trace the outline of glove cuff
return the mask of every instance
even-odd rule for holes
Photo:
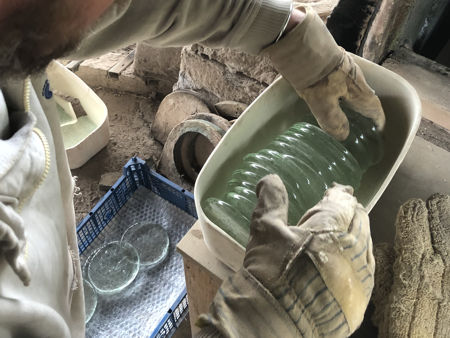
[[[224,282],[215,297],[208,314],[201,315],[197,321],[196,325],[202,328],[202,332],[206,332],[214,328],[226,337],[279,337],[281,332],[286,337],[296,337],[301,336],[299,331],[289,316],[280,304],[266,288],[251,274],[244,267]]]
[[[243,40],[245,39],[245,46],[241,49],[248,53],[253,54],[258,54],[262,49],[275,41],[289,20],[292,5],[291,0],[260,0],[260,7],[257,15],[248,30]]]
[[[342,62],[345,51],[337,45],[332,36],[321,19],[311,7],[303,7],[306,12],[306,16],[302,23],[299,24],[295,27],[276,43],[263,50],[263,54],[266,54],[271,60],[275,67],[294,87],[298,92],[314,84],[331,73]]]

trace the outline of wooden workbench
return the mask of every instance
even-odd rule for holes
[[[232,273],[232,270],[219,261],[208,249],[205,244],[199,222],[196,222],[189,231],[177,245],[177,249],[183,256],[184,267],[189,306],[190,322],[192,335],[198,331],[198,327],[194,326],[199,315],[208,311],[209,306],[222,282],[226,278]]]

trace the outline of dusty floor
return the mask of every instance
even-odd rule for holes
[[[80,168],[72,171],[72,175],[78,177],[77,185],[80,189],[80,194],[74,198],[77,223],[85,216],[105,193],[99,189],[99,182],[103,173],[115,173],[117,178],[121,176],[122,168],[129,158],[136,155],[147,161],[156,163],[162,150],[162,145],[153,139],[150,133],[151,125],[160,101],[157,99],[99,88],[93,88],[98,95],[108,107],[111,137],[107,146]]]

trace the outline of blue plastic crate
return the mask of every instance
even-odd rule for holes
[[[82,254],[124,205],[127,201],[140,186],[144,186],[153,192],[197,219],[193,194],[189,192],[148,168],[144,161],[136,157],[132,157],[124,167],[122,176],[88,214],[80,223],[77,227],[77,233],[79,253]],[[170,337],[174,332],[188,312],[188,302],[185,288],[153,332],[150,333],[150,337]]]

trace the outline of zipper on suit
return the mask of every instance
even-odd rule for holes
[[[19,214],[22,209],[25,203],[37,190],[41,186],[45,180],[47,176],[50,169],[51,160],[50,155],[50,149],[48,141],[44,133],[38,128],[33,128],[33,132],[39,137],[43,145],[45,154],[45,162],[44,169],[39,180],[35,184],[33,188],[28,195],[21,198],[19,203],[18,210]],[[24,82],[24,91],[23,98],[24,108],[26,112],[31,112],[31,105],[30,101],[31,89],[31,82],[30,77],[27,77]]]

